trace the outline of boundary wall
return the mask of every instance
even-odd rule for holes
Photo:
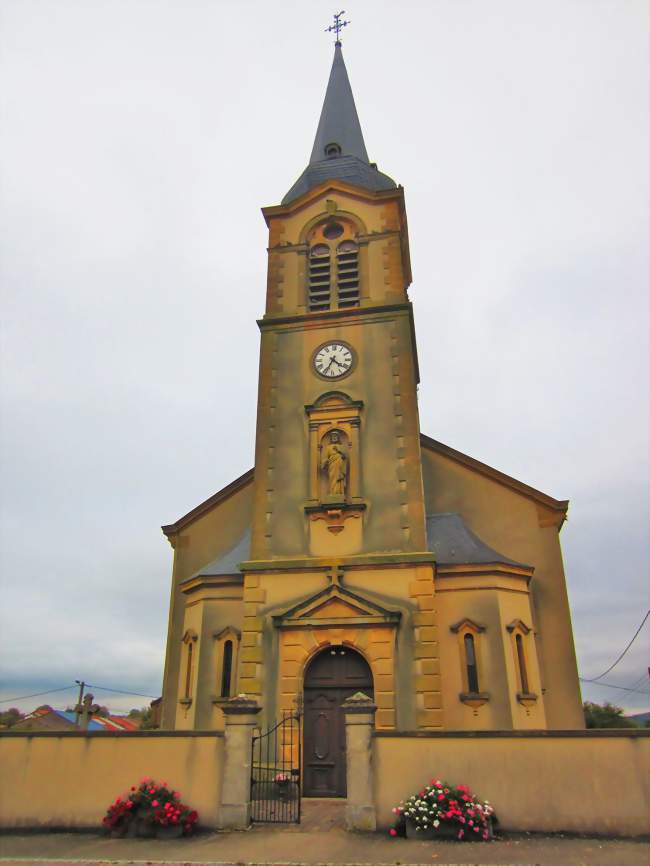
[[[390,826],[395,819],[391,809],[437,776],[457,785],[463,783],[492,804],[504,830],[580,833],[635,837],[650,833],[650,730],[443,732],[395,732],[374,729],[374,703],[359,692],[344,704],[346,719],[348,795],[345,812],[347,829],[367,831]],[[7,829],[99,828],[108,805],[147,775],[180,791],[183,801],[199,812],[201,825],[208,828],[243,829],[250,823],[250,770],[251,741],[260,708],[253,699],[233,698],[228,707],[225,732],[154,731],[127,733],[101,732],[0,732],[0,827]]]
[[[222,733],[149,731],[145,732],[97,732],[90,733],[66,732],[4,732],[0,734],[0,828],[99,828],[108,806],[147,775],[159,782],[166,781],[182,794],[183,802],[197,810],[204,826],[217,826],[224,760],[224,737]]]
[[[581,731],[427,732],[401,733],[375,731],[373,739],[374,791],[378,826],[385,828],[393,824],[392,808],[437,777],[454,784],[465,784],[494,807],[502,828],[506,830],[582,833],[623,836],[638,836],[650,833],[650,730],[610,729]]]

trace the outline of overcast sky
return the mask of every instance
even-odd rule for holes
[[[3,317],[1,351],[1,451],[2,699],[70,685],[77,679],[154,696],[160,695],[173,552],[160,530],[253,465],[259,335],[255,320],[263,313],[267,238],[260,206],[277,204],[308,162],[332,57],[329,3],[192,0],[0,0],[0,244]],[[344,53],[371,160],[405,187],[414,280],[412,287],[421,371],[420,406],[422,431],[572,505],[562,538],[581,676],[597,676],[623,651],[649,605],[648,558],[648,4],[643,0],[433,0],[399,3],[355,0],[346,9]],[[650,708],[649,623],[606,681],[644,693],[585,686],[584,696],[639,711]],[[96,698],[116,710],[146,704],[148,699],[94,690]],[[75,695],[69,691],[13,703],[27,710],[45,701],[63,708]]]

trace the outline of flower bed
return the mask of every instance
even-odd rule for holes
[[[167,782],[159,784],[149,777],[145,777],[138,786],[132,786],[129,793],[117,798],[109,807],[102,821],[104,828],[114,836],[145,836],[163,838],[174,838],[191,833],[195,827],[198,820],[198,813],[181,802],[181,794],[168,786]]]
[[[413,795],[392,810],[397,817],[395,826],[389,830],[391,836],[405,835],[409,838],[426,838],[431,839],[450,838],[468,841],[490,841],[493,837],[493,828],[497,821],[494,811],[488,801],[482,801],[464,785],[454,786],[438,779],[433,779],[430,784],[425,786],[419,793]]]

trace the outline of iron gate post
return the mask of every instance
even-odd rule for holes
[[[232,699],[222,706],[225,718],[225,754],[218,824],[222,829],[245,829],[250,823],[250,809],[251,749],[253,730],[257,723],[257,716],[261,709],[255,700],[240,695]]]

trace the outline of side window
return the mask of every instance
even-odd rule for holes
[[[180,701],[186,704],[190,704],[193,696],[193,687],[196,647],[198,636],[194,630],[188,628],[183,637],[183,643],[179,689],[180,697]]]
[[[489,700],[489,695],[486,691],[481,670],[481,659],[483,634],[486,630],[485,626],[479,624],[468,618],[466,618],[452,626],[450,630],[457,635],[462,688],[458,698],[464,703],[470,706],[476,714],[478,708]]]
[[[223,646],[223,659],[222,666],[221,689],[221,697],[231,697],[232,666],[233,654],[233,644],[232,640],[226,640]]]
[[[524,651],[522,635],[518,633],[515,637],[516,649],[520,688],[520,692],[527,694],[530,692],[529,687],[525,653]]]
[[[473,693],[477,693],[480,691],[479,686],[478,673],[474,641],[474,636],[470,633],[466,633],[464,637],[465,661],[468,686],[468,692]]]
[[[236,694],[238,654],[241,635],[238,629],[229,626],[213,634],[215,641],[214,659],[215,667],[215,688],[212,701],[218,703],[231,697]]]
[[[517,700],[526,707],[532,706],[537,700],[537,694],[533,693],[534,685],[531,681],[531,670],[529,662],[530,653],[535,651],[532,642],[532,629],[521,620],[517,619],[506,626],[511,638],[511,643],[517,683]]]

